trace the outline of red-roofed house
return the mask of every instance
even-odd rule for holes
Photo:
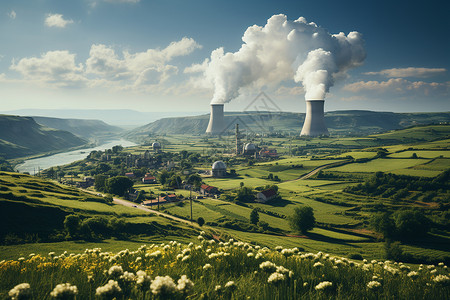
[[[129,178],[134,178],[135,176],[133,172],[127,172],[129,173],[125,173],[125,176]]]
[[[278,156],[277,150],[275,149],[266,149],[268,148],[261,150],[259,154],[261,158],[262,157],[268,157],[277,158]]]
[[[152,184],[156,183],[156,177],[152,176],[144,176],[146,177],[142,178],[142,183],[145,184]]]
[[[200,193],[207,196],[214,195],[220,194],[217,188],[217,187],[210,186],[205,184],[202,184],[200,188]]]
[[[256,201],[264,203],[274,198],[278,195],[276,191],[272,189],[268,189],[262,191],[257,194]]]

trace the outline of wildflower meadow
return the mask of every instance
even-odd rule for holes
[[[211,239],[203,231],[197,243],[183,244],[174,241],[162,244],[144,245],[134,251],[126,249],[117,253],[103,252],[100,248],[88,249],[83,254],[65,253],[58,254],[51,252],[44,256],[32,254],[26,257],[0,262],[0,299],[224,299],[405,299],[450,299],[450,276],[445,264],[412,266],[390,261],[355,261],[322,253],[304,253],[295,248],[287,249],[279,247],[273,250],[263,247],[233,240],[221,242]]]

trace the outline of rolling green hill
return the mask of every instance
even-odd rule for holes
[[[47,127],[53,128],[70,132],[80,137],[88,139],[95,138],[109,137],[114,136],[121,132],[123,130],[118,127],[112,126],[100,120],[74,119],[66,119],[34,116],[32,118],[39,124],[43,125]]]
[[[325,120],[328,128],[331,134],[346,135],[363,135],[404,128],[410,126],[415,125],[450,122],[450,112],[438,113],[402,113],[384,112],[362,111],[354,110],[352,111],[337,111],[325,113]],[[225,123],[229,124],[227,129],[230,130],[234,129],[234,124],[239,123],[241,128],[252,132],[261,133],[273,131],[276,132],[288,132],[299,133],[302,127],[305,115],[301,113],[279,112],[225,112]],[[153,122],[130,131],[126,136],[131,139],[138,140],[150,134],[204,134],[209,121],[209,115],[199,115],[201,116],[170,118],[166,118]]]
[[[69,132],[51,128],[45,127],[36,123],[31,117],[24,117],[5,115],[0,115],[0,156],[7,158],[13,158],[37,154],[40,153],[65,149],[83,145],[87,141]]]

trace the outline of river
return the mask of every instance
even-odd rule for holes
[[[125,140],[121,139],[119,140],[115,140],[109,141],[99,146],[91,148],[80,149],[56,154],[39,158],[31,159],[27,160],[23,163],[14,167],[19,173],[28,172],[32,175],[38,173],[38,169],[43,170],[52,167],[54,167],[71,163],[75,161],[81,160],[87,157],[91,151],[97,151],[101,150],[110,149],[114,146],[119,145],[126,147],[135,146],[136,144],[132,142]]]

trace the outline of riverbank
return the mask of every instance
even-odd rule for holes
[[[135,146],[136,143],[122,139],[117,139],[108,141],[98,146],[93,145],[93,143],[88,144],[81,147],[72,148],[65,151],[60,151],[56,153],[45,153],[31,157],[26,158],[22,158],[13,163],[15,170],[21,173],[27,172],[33,175],[42,170],[71,163],[75,161],[83,159],[88,156],[91,151],[102,151],[106,149],[110,149],[114,146],[119,145],[126,147]]]

